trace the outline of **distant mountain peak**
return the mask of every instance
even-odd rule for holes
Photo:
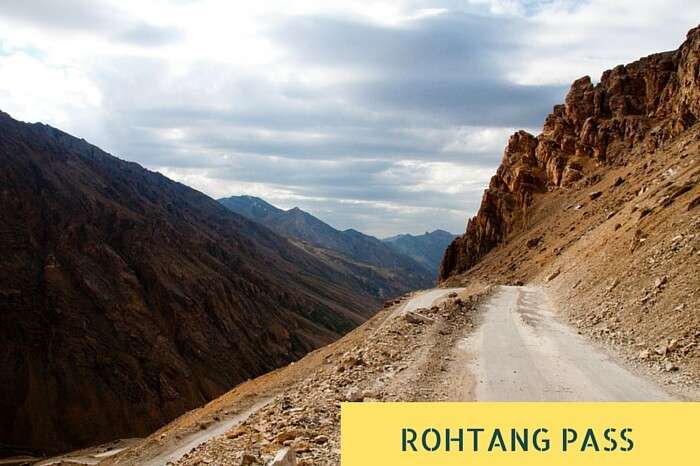
[[[431,232],[427,232],[421,235],[415,235],[408,233],[397,235],[383,239],[382,241],[399,252],[409,256],[433,272],[437,274],[444,252],[448,246],[457,236],[450,233],[444,230],[437,229]]]
[[[373,292],[376,296],[391,294],[384,291],[385,286],[390,286],[392,290],[405,292],[413,289],[429,287],[433,282],[432,271],[411,257],[400,252],[374,237],[352,228],[341,231],[331,226],[309,213],[297,207],[284,211],[273,206],[269,209],[259,209],[251,207],[250,203],[237,197],[232,197],[219,200],[223,205],[231,210],[263,225],[284,236],[342,255],[341,261],[352,262],[354,267],[361,266],[366,268],[359,274],[373,286],[380,282],[384,284]],[[366,278],[370,267],[373,274],[385,274],[385,278]],[[398,282],[391,285],[385,279],[391,275],[391,281]]]

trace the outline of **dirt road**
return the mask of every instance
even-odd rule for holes
[[[470,370],[475,380],[472,396],[478,401],[664,401],[673,399],[652,383],[632,374],[555,317],[545,294],[539,287],[500,286],[484,305],[481,326],[463,341],[462,347],[471,362]]]
[[[216,423],[205,430],[201,431],[197,431],[181,439],[153,458],[143,463],[146,466],[161,466],[170,463],[174,463],[191,450],[215,437],[222,435],[234,427],[238,426],[243,422],[251,415],[270,402],[270,398],[263,398],[247,410]]]
[[[408,301],[404,306],[398,309],[399,312],[404,314],[408,312],[417,310],[417,309],[429,307],[447,296],[451,293],[461,291],[463,288],[437,288],[430,290],[421,292]]]

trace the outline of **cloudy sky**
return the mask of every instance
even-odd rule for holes
[[[693,0],[497,0],[358,2],[297,0],[293,1],[159,0],[1,0],[0,5],[0,108],[21,120],[45,122],[83,138],[124,159],[133,160],[216,197],[241,194],[258,195],[283,208],[299,206],[341,229],[352,227],[381,237],[401,232],[419,233],[437,228],[463,232],[467,216],[474,214],[483,190],[499,162],[508,135],[521,127],[536,133],[553,104],[561,102],[571,80],[587,74],[597,79],[603,70],[653,52],[677,48],[688,30],[700,22],[700,2]]]

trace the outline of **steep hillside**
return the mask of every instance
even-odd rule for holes
[[[4,448],[53,451],[114,438],[146,434],[181,413],[219,395],[239,382],[281,366],[350,330],[370,316],[375,303],[361,291],[363,284],[337,271],[270,230],[233,213],[205,195],[134,164],[114,158],[90,144],[45,125],[20,123],[0,112],[0,402],[0,440]]]
[[[366,291],[376,299],[392,298],[411,290],[433,287],[434,279],[429,270],[411,257],[395,250],[376,238],[351,229],[343,231],[338,230],[299,208],[284,211],[259,198],[248,196],[233,196],[219,200],[223,205],[237,213],[262,224],[282,235],[300,242],[302,247],[342,273],[347,273],[364,282]]]
[[[674,383],[697,381],[700,374],[700,222],[700,124],[700,28],[695,28],[678,50],[653,55],[606,72],[595,86],[587,76],[574,82],[564,104],[556,106],[545,122],[543,131],[537,138],[521,130],[510,138],[502,163],[484,195],[478,214],[469,221],[466,233],[450,245],[442,263],[441,278],[447,285],[485,278],[492,282],[536,281],[546,283],[563,314],[587,334],[626,353],[632,359],[656,372],[666,370]]]
[[[401,234],[388,238],[383,239],[383,242],[395,250],[414,259],[429,270],[436,275],[438,274],[442,258],[447,247],[457,236],[443,230],[436,230],[432,232],[427,232],[422,235]]]
[[[507,238],[510,233],[528,225],[527,211],[536,195],[560,188],[568,188],[600,167],[622,165],[635,161],[630,150],[637,146],[651,153],[695,124],[700,114],[700,77],[697,70],[700,57],[700,29],[689,31],[687,40],[677,51],[655,54],[625,66],[621,65],[604,73],[597,85],[592,84],[590,77],[584,77],[574,82],[563,105],[557,105],[545,121],[543,132],[537,137],[521,130],[510,138],[502,162],[484,194],[479,212],[469,222],[466,233],[448,248],[441,268],[441,279],[468,270],[485,254]]]

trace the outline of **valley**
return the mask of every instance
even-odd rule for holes
[[[212,199],[184,185],[114,157],[85,142],[46,125],[22,123],[0,113],[0,185],[0,274],[0,374],[6,383],[0,384],[0,434],[7,451],[56,452],[114,439],[147,434],[178,415],[226,392],[237,384],[295,360],[314,349],[332,341],[369,318],[377,306],[377,297],[367,293],[365,280],[343,273],[263,226],[232,213]]]
[[[176,464],[191,465],[210,462],[218,464],[268,464],[283,448],[290,448],[299,464],[339,464],[339,402],[475,400],[583,401],[604,400],[629,401],[700,400],[700,312],[700,237],[697,233],[700,186],[700,128],[697,124],[700,81],[695,71],[700,60],[700,29],[693,29],[678,51],[656,54],[604,73],[596,86],[587,76],[574,82],[564,104],[555,107],[539,137],[520,130],[511,137],[500,166],[485,193],[478,213],[469,221],[466,232],[448,247],[440,269],[441,289],[405,296],[404,302],[394,302],[352,333],[273,376],[284,388],[273,401],[236,428],[188,452]],[[151,453],[147,447],[114,458],[114,464],[134,464]],[[235,403],[236,395],[230,394],[224,403]],[[287,372],[301,368],[303,377]],[[144,445],[158,444],[153,436]]]
[[[394,249],[388,244],[373,237],[351,229],[340,231],[301,209],[295,208],[286,211],[275,207],[261,199],[249,196],[234,196],[218,200],[220,203],[230,210],[265,226],[296,243],[299,247],[342,274],[348,274],[364,285],[364,292],[380,304],[386,299],[392,298],[412,290],[433,286],[437,276],[437,268],[441,256],[432,262],[432,266],[414,259],[404,251]],[[441,252],[446,248],[448,243],[443,240]],[[430,248],[425,244],[419,251]]]
[[[423,235],[401,234],[380,239],[351,228],[340,230],[298,207],[283,210],[256,196],[211,197],[45,124],[21,122],[0,111],[0,398],[1,464],[199,465],[206,464],[241,466],[334,465],[340,463],[340,403],[414,401],[700,401],[700,27],[690,30],[678,50],[656,53],[604,72],[597,82],[585,75],[572,83],[563,103],[554,106],[537,136],[521,129],[510,136],[500,162],[462,236],[436,229]]]
[[[546,308],[549,302],[541,289],[474,284],[465,288],[437,289],[414,293],[382,310],[368,322],[338,341],[314,352],[293,365],[247,383],[215,401],[165,427],[127,451],[109,460],[104,464],[127,465],[146,464],[170,451],[178,451],[190,432],[197,436],[213,434],[210,439],[173,460],[174,464],[188,465],[207,464],[237,465],[245,459],[265,465],[283,447],[292,447],[300,464],[339,464],[339,402],[442,401],[513,401],[616,400],[657,401],[677,399],[700,399],[700,386],[674,384],[667,378],[649,374],[642,368],[577,333],[575,328]],[[227,412],[244,412],[248,418],[220,434],[217,419]],[[262,399],[264,404],[251,413],[242,407],[253,404]]]

